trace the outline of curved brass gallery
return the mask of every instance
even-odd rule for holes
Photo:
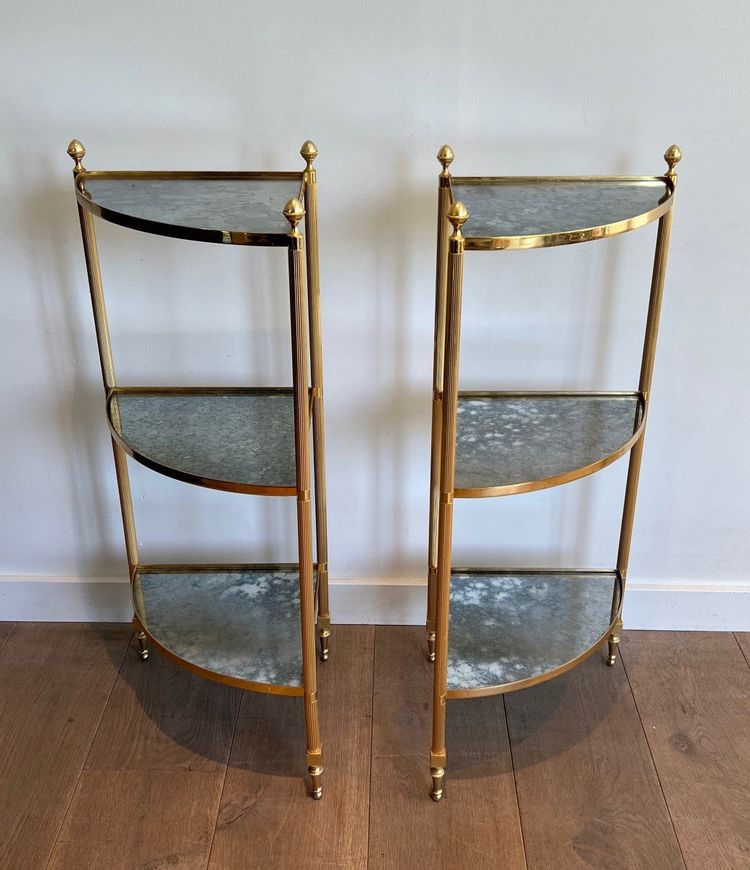
[[[607,639],[621,614],[623,599],[623,584],[622,579],[618,573],[615,577],[618,594],[618,605],[609,625],[602,635],[586,650],[574,658],[556,668],[536,676],[521,680],[496,686],[483,687],[478,689],[447,689],[447,698],[474,698],[507,693],[527,688],[540,683],[545,682],[563,674],[579,665],[597,651]]]
[[[487,178],[451,177],[451,183],[460,189],[462,184],[500,184],[504,182],[522,182],[535,183],[575,181],[579,182],[614,181],[650,182],[659,181],[665,184],[669,193],[657,207],[645,213],[605,225],[564,232],[518,236],[472,237],[470,227],[466,228],[465,251],[506,250],[519,250],[567,245],[591,241],[611,237],[640,228],[656,220],[665,214],[673,206],[674,188],[672,181],[667,177],[600,178],[596,177],[576,178],[557,177],[499,178],[495,179]]]
[[[196,675],[224,684],[260,693],[289,696],[302,696],[304,691],[302,686],[286,686],[253,682],[220,674],[206,669],[192,663],[180,657],[159,642],[138,617],[134,614],[133,621],[135,628],[143,631],[148,640],[152,644],[167,658]]]
[[[106,411],[107,421],[111,434],[114,439],[130,457],[151,470],[166,476],[180,481],[221,491],[268,496],[280,496],[287,497],[296,496],[297,491],[295,486],[274,486],[245,483],[202,477],[164,465],[135,450],[121,435],[116,429],[112,420],[111,406],[112,400],[119,394],[117,390],[111,392],[106,404]],[[210,388],[204,388],[207,393]],[[241,389],[239,392],[248,392]]]
[[[632,437],[614,452],[586,466],[544,479],[491,487],[471,488],[454,488],[454,498],[474,498],[499,497],[536,491],[565,484],[590,475],[608,466],[627,453],[641,437],[645,428],[646,416],[646,411],[641,398],[641,411],[639,424]]]
[[[289,247],[289,236],[287,232],[264,234],[198,228],[149,220],[103,207],[91,199],[85,188],[86,179],[142,180],[300,180],[302,192],[304,188],[303,173],[299,172],[170,172],[148,171],[83,171],[75,177],[75,192],[77,200],[83,209],[109,222],[131,229],[161,236],[213,243],[255,246]]]

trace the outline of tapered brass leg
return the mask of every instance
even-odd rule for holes
[[[317,630],[320,648],[320,659],[324,662],[328,660],[329,656],[329,645],[331,633],[329,619],[319,617]]]
[[[445,767],[432,767],[431,770],[432,785],[431,794],[431,798],[436,802],[440,801],[443,796],[443,784],[445,773]]]
[[[322,798],[322,779],[323,769],[322,765],[310,765],[308,768],[308,772],[311,782],[311,796],[314,800],[318,800]]]
[[[620,643],[623,624],[622,619],[618,619],[613,628],[612,632],[608,638],[608,651],[607,664],[613,667],[616,661],[617,647]]]
[[[149,654],[148,650],[146,646],[146,637],[145,633],[141,630],[136,630],[136,637],[138,645],[138,654],[140,658],[144,661],[148,659]]]

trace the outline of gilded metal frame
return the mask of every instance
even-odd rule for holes
[[[148,659],[147,641],[168,658],[192,672],[215,681],[258,692],[303,697],[307,740],[306,761],[313,799],[321,798],[323,765],[317,699],[316,632],[320,640],[321,659],[327,660],[330,629],[323,407],[322,361],[317,216],[317,178],[313,163],[318,152],[313,142],[306,141],[299,152],[307,164],[303,172],[88,172],[82,164],[86,149],[75,139],[67,147],[74,164],[74,183],[113,451],[134,611],[133,621],[140,658]],[[95,216],[128,228],[170,237],[225,244],[286,247],[288,263],[293,384],[291,388],[215,387],[120,387],[116,380],[94,223]],[[238,679],[204,669],[176,655],[159,641],[140,617],[135,592],[136,575],[157,572],[266,569],[299,569],[302,652],[302,684],[298,686],[271,685]],[[293,397],[295,428],[295,487],[264,486],[203,478],[166,466],[139,453],[117,430],[112,399],[126,393],[183,394],[215,392],[245,394],[286,394]],[[140,565],[135,522],[126,455],[153,470],[183,481],[222,490],[263,495],[297,496],[298,563],[279,565]],[[146,220],[99,206],[87,193],[85,185],[88,178],[227,180],[300,180],[299,195],[288,202],[282,212],[290,227],[288,233],[251,233],[202,229]],[[316,513],[316,555],[313,561],[312,497]],[[311,463],[314,471],[314,497],[311,485]],[[299,228],[304,218],[305,237]]]
[[[675,167],[682,157],[679,147],[671,146],[664,155],[669,169],[664,176],[594,177],[452,178],[449,168],[455,157],[450,146],[443,146],[437,156],[442,167],[439,178],[430,496],[427,614],[427,658],[434,663],[432,744],[430,754],[431,796],[436,802],[442,799],[447,756],[445,732],[447,698],[468,698],[508,692],[538,684],[572,669],[608,641],[607,665],[614,665],[622,628],[622,614],[638,484],[644,442],[677,178]],[[447,689],[447,673],[449,616],[452,567],[453,498],[492,497],[535,491],[575,480],[604,468],[629,451],[630,456],[623,509],[616,570],[601,573],[614,578],[610,625],[596,642],[574,659],[544,674],[510,683],[477,689]],[[468,251],[530,249],[592,241],[637,229],[655,220],[659,220],[638,390],[624,393],[605,393],[472,391],[459,393],[458,387],[464,252]],[[594,463],[547,479],[475,489],[455,489],[455,463],[458,396],[524,396],[639,396],[641,406],[633,434],[619,449]],[[657,207],[645,213],[606,225],[563,232],[522,236],[464,237],[462,228],[470,215],[454,194],[464,184],[590,182],[623,181],[664,184],[665,194]],[[532,571],[481,569],[485,573],[541,573]]]

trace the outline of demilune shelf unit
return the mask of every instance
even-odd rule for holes
[[[319,732],[316,681],[316,622],[322,660],[327,660],[330,629],[325,482],[323,401],[317,222],[316,146],[307,140],[300,151],[307,167],[298,172],[199,172],[87,171],[82,164],[86,149],[75,139],[67,149],[75,164],[73,173],[113,448],[134,609],[133,620],[142,660],[148,658],[147,640],[169,658],[200,676],[256,692],[303,696],[307,739],[306,761],[314,799],[322,796],[322,750]],[[293,387],[289,388],[120,386],[116,382],[95,233],[94,216],[131,229],[175,238],[224,244],[286,248],[288,257]],[[140,564],[126,454],[154,471],[185,482],[228,492],[295,497],[297,502],[298,564],[147,565]],[[317,562],[313,562],[311,496],[311,417]]]
[[[524,688],[561,674],[583,661],[607,640],[609,644],[608,665],[614,665],[622,624],[621,615],[648,407],[677,176],[674,168],[683,155],[675,145],[664,154],[669,168],[665,176],[627,177],[451,177],[449,167],[455,156],[446,145],[437,154],[442,167],[439,180],[428,575],[427,638],[429,659],[434,662],[433,719],[431,757],[432,799],[442,798],[446,763],[445,727],[447,699],[492,695]],[[463,263],[465,251],[521,250],[593,241],[636,229],[659,219],[656,247],[638,390],[626,392],[463,392],[458,389]],[[576,480],[606,467],[629,451],[630,455],[616,567],[613,571],[574,571],[453,568],[452,564],[453,498],[481,498],[530,492]]]

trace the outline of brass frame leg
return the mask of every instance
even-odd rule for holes
[[[608,638],[608,647],[607,666],[614,666],[617,656],[617,648],[621,639],[621,633],[623,626],[623,622],[621,618],[617,620],[617,621],[611,633]]]
[[[138,647],[138,654],[142,661],[148,660],[149,654],[146,644],[146,634],[141,630],[136,630],[136,636]]]

